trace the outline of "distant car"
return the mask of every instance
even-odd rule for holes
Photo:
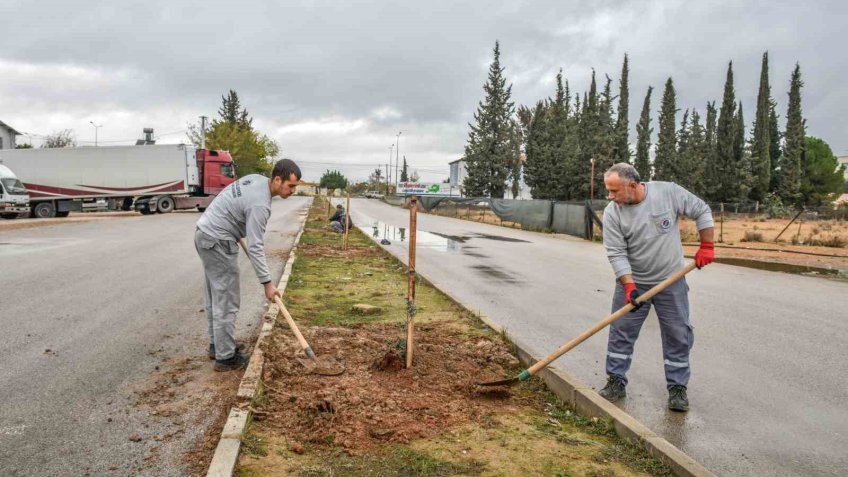
[[[372,191],[366,191],[363,195],[367,198],[375,198],[380,199],[384,197],[384,195],[379,193],[380,192]]]

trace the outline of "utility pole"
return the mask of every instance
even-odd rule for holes
[[[100,125],[95,124],[93,121],[90,121],[90,124],[95,127],[95,147],[99,146],[98,145],[98,131],[101,126],[102,128],[102,124]]]
[[[388,172],[390,167],[389,164],[386,164],[387,173],[386,176],[386,196],[390,195],[389,194],[389,176]]]
[[[396,142],[397,146],[396,152],[395,171],[395,185],[397,191],[398,177],[398,171],[399,149],[399,140],[402,133],[402,131],[401,131],[397,133],[397,138]]]
[[[206,123],[208,118],[205,116],[200,116],[201,122],[201,149],[206,149],[205,144]]]
[[[591,166],[590,183],[590,203],[592,203],[594,198],[594,179],[595,163],[594,158],[590,159]]]

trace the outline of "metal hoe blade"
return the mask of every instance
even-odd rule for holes
[[[509,386],[518,383],[527,379],[531,376],[528,370],[523,370],[519,375],[512,378],[507,379],[498,381],[487,382],[483,383],[477,383],[477,386],[487,387],[502,386]]]

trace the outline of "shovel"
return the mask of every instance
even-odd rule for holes
[[[565,344],[548,356],[522,372],[513,378],[497,381],[476,384],[480,386],[508,386],[526,380],[558,358],[578,345],[614,321],[622,317],[634,308],[634,304],[626,304],[614,313],[610,315]],[[637,298],[636,303],[644,303],[695,268],[695,263],[691,262],[682,269],[664,280]]]
[[[302,335],[299,329],[279,296],[275,296],[274,300],[285,318],[290,328],[295,335],[301,347],[310,361],[298,360],[309,372],[316,374],[330,376],[334,376],[342,374],[345,370],[344,366],[335,362],[323,362],[317,358],[311,347]],[[248,253],[247,246],[244,239],[240,239],[239,242],[243,250]]]

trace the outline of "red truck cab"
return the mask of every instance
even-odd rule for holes
[[[213,196],[219,193],[227,186],[237,179],[233,160],[229,152],[203,149],[198,149],[196,152],[197,165],[202,186],[202,195]]]

